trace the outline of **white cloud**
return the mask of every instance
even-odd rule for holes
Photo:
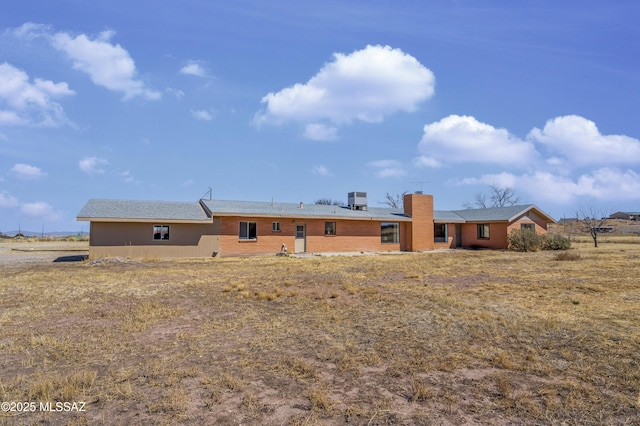
[[[29,120],[19,116],[16,112],[3,110],[0,110],[0,125],[25,125],[29,124]]]
[[[47,176],[47,173],[42,171],[41,169],[35,166],[27,165],[28,164],[16,163],[9,171],[19,179],[30,180],[35,180]]]
[[[1,191],[0,194],[0,207],[4,207],[8,208],[17,207],[19,203],[17,198],[14,197],[5,191]]]
[[[615,164],[631,164],[640,162],[640,140],[622,135],[602,135],[594,122],[582,117],[574,115],[555,117],[548,121],[542,130],[535,128],[528,135],[529,139],[545,145],[553,152],[557,152],[565,157],[569,163],[577,166]]]
[[[0,105],[4,104],[11,109],[0,110],[0,124],[15,125],[25,125],[30,124],[54,127],[64,124],[70,124],[64,113],[62,106],[52,99],[76,94],[65,82],[56,83],[38,78],[31,82],[27,73],[5,62],[0,65]]]
[[[125,172],[120,172],[116,174],[121,177],[122,177],[124,182],[129,183],[140,183],[140,181],[135,178],[131,175],[130,171],[123,171]],[[104,172],[104,170],[100,171],[103,172]]]
[[[103,31],[97,38],[92,40],[84,34],[73,37],[67,33],[61,32],[56,33],[51,36],[51,42],[55,48],[64,52],[73,62],[73,68],[86,73],[95,84],[116,92],[123,92],[125,100],[138,96],[144,97],[148,99],[159,99],[162,95],[156,91],[148,89],[141,80],[136,79],[137,72],[134,61],[127,51],[118,44],[111,44],[110,40],[115,35],[114,31]]]
[[[201,110],[192,110],[191,113],[193,117],[199,120],[204,121],[212,121],[214,118],[214,113],[213,111]]]
[[[184,91],[177,89],[175,89],[168,87],[164,90],[168,93],[174,96],[178,99],[180,99],[184,98],[185,94]]]
[[[93,156],[91,157],[86,157],[81,159],[78,164],[80,169],[88,175],[101,174],[105,172],[105,169],[101,167],[109,164],[107,160],[97,157]]]
[[[180,69],[180,74],[191,75],[201,77],[206,77],[207,74],[203,67],[197,62],[195,61],[190,61],[187,65]]]
[[[465,178],[460,180],[455,184],[462,185],[478,185],[480,184],[489,186],[494,184],[500,187],[506,187],[515,188],[518,184],[518,177],[511,173],[505,172],[495,174],[485,174],[478,178]]]
[[[311,123],[306,125],[304,135],[304,137],[311,140],[322,141],[331,141],[337,139],[337,128],[335,127],[329,126],[322,124]]]
[[[425,126],[425,134],[418,148],[424,154],[414,160],[414,164],[432,166],[459,162],[476,163],[479,167],[501,165],[506,171],[461,179],[455,183],[466,185],[490,185],[495,183],[503,187],[512,187],[532,201],[549,202],[567,204],[586,199],[606,201],[611,200],[640,200],[640,176],[635,169],[619,169],[620,164],[638,165],[640,161],[640,140],[622,135],[601,135],[594,122],[579,116],[572,115],[554,118],[548,121],[542,130],[535,128],[528,134],[526,142],[511,135],[504,129],[497,129],[472,117],[449,116],[439,122]],[[525,166],[527,162],[531,164],[527,172],[518,174],[512,171]]]
[[[407,172],[402,168],[402,164],[396,160],[384,159],[386,160],[381,160],[373,161],[366,164],[375,170],[375,175],[381,178],[394,177],[399,177],[406,176]]]
[[[25,214],[30,216],[37,217],[53,221],[61,219],[62,215],[60,211],[55,211],[52,206],[45,202],[36,202],[32,203],[24,203],[21,207],[21,211]]]
[[[483,175],[478,178],[469,178],[463,179],[457,184],[470,185],[490,185],[495,183],[503,187],[511,187],[522,193],[527,194],[526,199],[538,202],[551,202],[559,204],[568,205],[586,198],[601,200],[640,200],[640,175],[632,170],[621,170],[613,168],[601,168],[574,177],[555,174],[548,171],[537,171],[530,174],[516,175],[505,172],[498,174],[489,174]]]
[[[313,167],[312,172],[313,174],[323,176],[331,176],[332,174],[330,170],[326,167],[323,165],[318,165]]]
[[[12,31],[14,35],[25,40],[32,40],[39,37],[47,36],[51,31],[51,26],[43,24],[28,22],[15,29]]]
[[[470,116],[451,115],[438,121],[424,126],[424,133],[418,148],[425,159],[417,160],[418,164],[431,165],[442,163],[474,163],[497,164],[512,166],[526,166],[537,160],[539,156],[533,144],[519,139],[511,134],[505,129],[500,129],[481,122]]]
[[[421,64],[413,57],[389,46],[370,46],[349,54],[335,53],[332,62],[325,64],[316,75],[303,85],[299,83],[274,93],[270,93],[261,99],[266,108],[257,113],[254,122],[259,123],[278,124],[289,121],[312,122],[327,120],[336,124],[348,123],[354,120],[369,122],[380,122],[387,116],[400,111],[414,112],[420,103],[430,98],[434,92],[435,77],[432,72]]]
[[[420,156],[413,159],[413,164],[418,167],[425,167],[438,168],[442,166],[442,165],[439,161],[429,157],[425,155]]]

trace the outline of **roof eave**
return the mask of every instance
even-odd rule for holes
[[[130,223],[157,223],[161,222],[165,223],[190,224],[205,224],[213,222],[210,218],[204,219],[181,219],[159,218],[120,218],[98,217],[83,217],[77,216],[76,221],[101,222]]]
[[[534,210],[540,215],[548,222],[546,223],[557,223],[554,219],[536,206],[535,205],[531,205],[524,209],[520,212],[513,216],[514,217],[509,218],[508,222],[512,222],[529,211]]]
[[[413,220],[409,217],[405,216],[389,217],[381,217],[365,216],[361,217],[320,215],[306,215],[276,214],[233,212],[216,212],[211,212],[212,217],[233,217],[264,218],[291,219],[302,219],[325,220],[329,219],[336,220],[348,220],[371,221],[400,221],[409,222]]]

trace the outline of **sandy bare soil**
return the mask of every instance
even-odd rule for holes
[[[583,243],[571,259],[560,260],[555,253],[517,253],[497,251],[452,251],[416,255],[234,258],[169,261],[137,261],[117,258],[72,262],[54,261],[84,254],[85,243],[38,245],[18,241],[0,248],[0,401],[85,402],[85,412],[0,412],[0,425],[168,424],[331,425],[337,424],[472,425],[561,425],[640,424],[640,316],[640,288],[637,281],[640,244],[606,243],[596,250]]]
[[[14,268],[32,264],[43,264],[57,262],[81,261],[87,258],[89,251],[89,246],[87,241],[45,241],[45,242],[29,240],[0,240],[0,268]]]

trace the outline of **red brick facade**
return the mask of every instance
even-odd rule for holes
[[[403,250],[408,251],[425,251],[434,249],[434,220],[433,197],[430,195],[416,194],[406,194],[403,201],[405,214],[411,217],[412,221],[406,225],[407,233],[405,242],[403,246]]]
[[[167,220],[146,218],[140,219],[91,217],[90,257],[120,256],[135,257],[192,257],[261,255],[279,253],[285,246],[288,253],[301,252],[319,253],[324,252],[348,252],[425,251],[444,248],[473,247],[497,249],[508,248],[507,236],[511,230],[524,226],[533,227],[538,234],[546,233],[548,222],[554,220],[533,206],[514,206],[510,208],[447,212],[438,212],[439,218],[448,218],[454,223],[435,222],[433,196],[424,194],[408,194],[404,196],[404,211],[385,209],[373,209],[370,213],[367,208],[340,210],[305,209],[301,203],[299,207],[279,211],[278,206],[258,204],[239,213],[228,213],[233,210],[207,210],[205,218]],[[155,240],[152,228],[157,225],[166,226],[170,231],[168,240]],[[436,225],[438,238],[434,238]]]
[[[400,250],[400,243],[381,243],[381,221],[376,221],[316,219],[269,218],[249,217],[222,217],[214,219],[220,221],[220,256],[239,256],[277,253],[281,251],[283,244],[289,253],[293,253],[295,248],[295,239],[296,225],[305,225],[306,235],[306,251],[311,252],[396,251]],[[239,230],[240,222],[256,222],[257,235],[255,239],[243,240],[239,238]],[[335,235],[325,235],[325,222],[335,222]],[[273,222],[278,222],[280,231],[273,231]],[[402,227],[400,226],[400,242],[402,239]]]

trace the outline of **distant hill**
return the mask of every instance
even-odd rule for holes
[[[57,238],[57,237],[80,236],[86,236],[90,234],[88,232],[66,231],[58,231],[56,232],[45,232],[43,237],[52,237]],[[8,237],[15,237],[18,233],[22,233],[25,237],[40,237],[43,235],[42,232],[37,232],[22,230],[10,230],[12,231],[1,232],[1,235]]]

